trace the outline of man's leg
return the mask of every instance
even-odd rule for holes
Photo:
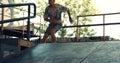
[[[62,26],[62,24],[57,24],[59,25],[55,25],[50,31],[52,42],[56,42],[57,41],[57,37],[56,39],[55,33],[59,30],[60,30],[60,29]]]
[[[45,43],[47,39],[50,34],[51,27],[49,26],[46,30],[44,34],[43,39],[40,41],[43,43]]]
[[[43,37],[42,41],[40,42],[45,43],[47,38],[48,38],[49,35],[47,34],[46,33]]]
[[[51,28],[50,34],[51,32],[51,36],[52,42],[56,42],[57,40],[55,35],[56,31],[54,28],[52,30]]]

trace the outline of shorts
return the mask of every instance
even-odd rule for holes
[[[58,24],[49,24],[48,28],[46,30],[45,34],[51,35],[50,30],[54,28],[56,31],[56,32],[62,28],[62,24],[60,23]]]

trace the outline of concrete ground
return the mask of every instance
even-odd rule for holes
[[[2,61],[2,63],[120,63],[120,41],[104,41],[102,42],[76,42],[72,43],[74,42],[68,43],[45,43],[37,45],[35,47],[25,50],[20,53],[9,56]]]

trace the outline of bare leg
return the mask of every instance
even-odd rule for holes
[[[56,42],[57,40],[55,34],[56,29],[55,31],[55,29],[51,29],[50,34],[51,32],[51,36],[52,42]]]
[[[42,43],[45,43],[47,38],[48,38],[48,36],[50,35],[46,34],[43,36]]]

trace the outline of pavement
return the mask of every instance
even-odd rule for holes
[[[31,48],[25,50],[19,53],[12,55],[9,56],[5,58],[2,62],[3,63],[120,63],[120,41],[102,41],[100,42],[72,42],[68,43],[70,42],[64,43],[45,43],[39,44]]]

